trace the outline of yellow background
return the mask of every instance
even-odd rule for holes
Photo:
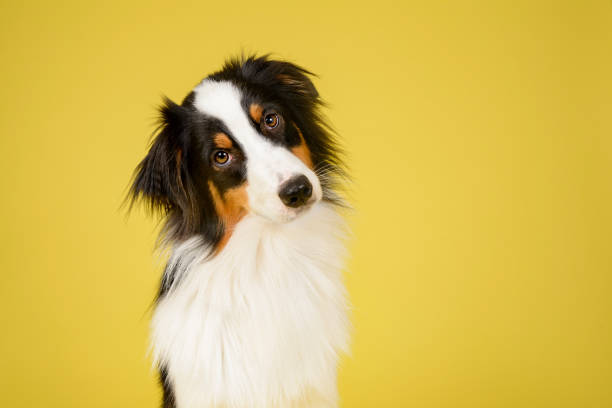
[[[342,407],[612,407],[612,3],[608,1],[375,2],[215,2],[2,2],[0,6],[0,216],[0,342],[2,407],[155,407],[160,394],[146,356],[148,313],[159,275],[152,253],[156,224],[138,211],[129,219],[118,209],[134,166],[143,157],[162,93],[179,101],[206,74],[218,68],[226,57],[245,51],[272,52],[321,74],[316,84],[331,107],[327,112],[346,143],[353,175],[354,235],[346,280],[353,303],[354,339],[352,356],[341,363],[340,384]]]

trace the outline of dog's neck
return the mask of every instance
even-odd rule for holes
[[[328,401],[330,407],[335,405],[335,375],[338,353],[347,349],[348,333],[347,308],[341,274],[344,255],[343,236],[345,229],[343,220],[333,207],[325,203],[319,203],[294,221],[284,224],[274,224],[257,216],[247,215],[237,225],[226,246],[212,258],[196,239],[185,242],[174,249],[169,266],[175,275],[173,287],[159,300],[152,324],[153,351],[156,362],[168,369],[179,399],[187,406],[212,407],[221,400],[229,406],[260,406],[264,407],[291,406],[288,402],[308,398],[318,398]],[[283,404],[269,399],[272,395],[287,397]]]
[[[189,275],[191,271],[199,266],[206,266],[206,270],[227,269],[229,264],[233,264],[231,270],[250,271],[248,262],[255,262],[257,269],[263,269],[262,261],[272,260],[276,257],[296,256],[294,267],[300,267],[300,253],[308,259],[301,259],[309,263],[321,257],[322,262],[336,263],[331,268],[341,270],[346,253],[344,243],[348,231],[345,222],[337,212],[337,206],[322,201],[301,216],[291,222],[279,224],[252,214],[247,215],[233,227],[228,240],[219,251],[206,245],[200,237],[195,236],[171,247],[171,254],[162,281],[164,293],[180,285],[182,280]],[[279,252],[275,254],[266,254],[266,243],[278,248]]]

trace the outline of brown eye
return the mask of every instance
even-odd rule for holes
[[[279,123],[279,118],[278,114],[274,113],[270,113],[272,114],[267,114],[264,119],[264,124],[265,122],[266,127],[272,129],[277,127]]]
[[[230,161],[231,157],[229,153],[223,150],[217,150],[217,151],[213,153],[213,159],[215,163],[216,164],[222,166],[227,165]]]

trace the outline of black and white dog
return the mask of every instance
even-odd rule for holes
[[[152,322],[152,349],[164,391],[164,407],[193,408],[319,408],[337,407],[337,365],[339,353],[347,349],[348,333],[347,306],[342,278],[344,222],[337,212],[340,201],[333,189],[344,174],[337,145],[319,110],[321,101],[307,71],[291,63],[251,57],[228,61],[221,70],[202,80],[179,106],[167,99],[161,110],[161,125],[148,153],[136,170],[130,194],[132,202],[143,199],[152,210],[161,212],[166,220],[159,241],[171,253],[160,286]]]

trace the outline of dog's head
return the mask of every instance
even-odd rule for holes
[[[336,145],[319,112],[321,101],[307,71],[291,63],[270,60],[266,57],[228,61],[221,70],[207,77],[178,105],[167,99],[161,109],[161,126],[147,155],[137,168],[130,194],[133,201],[143,197],[153,210],[160,210],[167,216],[166,235],[173,240],[180,240],[199,235],[214,248],[225,240],[243,216],[250,213],[275,223],[289,222],[321,200],[333,200],[333,180],[341,172]]]

